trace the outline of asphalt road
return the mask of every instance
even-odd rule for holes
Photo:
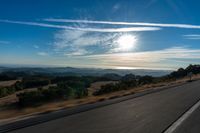
[[[200,107],[198,108],[190,115],[188,119],[187,119],[176,129],[174,133],[200,133]]]
[[[37,133],[35,132],[44,133],[162,133],[166,129],[186,111],[197,102],[200,98],[200,81],[196,81],[184,85],[149,94],[139,97],[114,104],[90,110],[85,112],[79,113],[65,117],[43,123],[36,125],[12,131],[12,133]],[[194,117],[200,113],[200,108],[196,113]],[[200,123],[200,119],[198,119],[200,116],[197,117],[196,122]],[[179,129],[180,133],[184,133],[185,130]],[[190,121],[187,125],[187,122],[186,125],[190,126]]]

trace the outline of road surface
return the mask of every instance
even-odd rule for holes
[[[175,131],[174,133],[200,133],[200,107],[198,108],[194,111],[195,112],[191,114],[188,119],[181,124]]]
[[[90,110],[85,112],[79,113],[65,117],[43,123],[13,131],[10,133],[37,133],[35,132],[44,133],[160,133],[164,132],[167,128],[181,116],[190,108],[197,102],[200,100],[200,81],[196,81],[180,86],[149,94],[139,97],[114,104]],[[200,125],[193,125],[193,120],[191,120],[186,123],[182,123],[187,126],[182,128],[181,127],[177,129],[177,133],[186,133],[183,131],[189,131],[189,128],[193,128],[195,130]],[[195,120],[195,122],[200,123],[200,116],[198,115],[200,112],[200,108],[194,112],[190,118]]]

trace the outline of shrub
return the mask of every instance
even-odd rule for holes
[[[15,78],[17,77],[13,76],[3,73],[1,74],[0,75],[0,81],[14,80],[17,79]]]
[[[8,87],[4,87],[0,88],[0,98],[3,97],[4,97],[8,95],[13,94],[15,92],[15,88],[12,86]]]
[[[22,85],[24,89],[28,88],[39,87],[44,86],[49,84],[49,80],[41,79],[35,79],[29,80],[25,79],[22,81]]]
[[[153,77],[151,76],[141,76],[138,81],[139,86],[140,85],[149,84],[153,82]]]
[[[101,88],[93,93],[93,95],[100,95],[108,93],[119,90],[120,88],[120,86],[112,83],[108,84],[101,86]]]
[[[7,89],[5,88],[0,88],[0,98],[6,96],[7,94]]]
[[[125,75],[123,78],[122,76],[121,83],[124,88],[125,89],[137,86],[136,76],[132,74],[129,74]]]
[[[23,87],[22,82],[18,81],[17,81],[14,86],[17,92],[18,91],[23,90]]]
[[[18,94],[17,96],[19,100],[19,102],[18,102],[20,106],[26,106],[35,105],[37,103],[41,102],[43,100],[43,96],[41,92],[39,91],[32,91],[30,92],[26,92]]]
[[[76,98],[80,98],[84,97],[88,95],[88,90],[85,88],[78,88],[75,90],[75,94]]]

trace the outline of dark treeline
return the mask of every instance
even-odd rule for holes
[[[18,79],[14,76],[12,76],[5,74],[0,74],[0,81],[14,80]]]
[[[200,72],[200,65],[189,65],[186,69],[182,68],[180,68],[176,71],[172,72],[169,76],[171,78],[181,78],[188,75],[190,72],[194,74],[199,74]]]

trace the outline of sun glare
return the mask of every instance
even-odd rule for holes
[[[135,46],[137,41],[137,37],[134,35],[128,34],[126,34],[121,36],[117,39],[116,43],[117,41],[118,49],[121,51],[131,51]]]

